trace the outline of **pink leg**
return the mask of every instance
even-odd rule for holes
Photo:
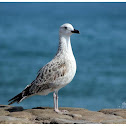
[[[54,91],[53,95],[54,105],[54,112],[56,109],[56,95]]]
[[[58,110],[58,92],[56,92],[56,107]]]
[[[54,111],[58,113],[60,112],[58,108],[58,91],[57,91],[53,93],[54,103]]]
[[[55,99],[55,103],[56,109],[54,109],[54,111],[61,114],[64,114],[69,111],[65,110],[60,111],[58,108],[58,91],[56,91],[55,94],[56,95]]]

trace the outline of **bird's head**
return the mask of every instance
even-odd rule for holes
[[[78,30],[74,29],[72,25],[68,23],[66,23],[62,25],[61,26],[59,31],[61,35],[69,36],[73,34],[74,33],[80,34],[80,32]]]

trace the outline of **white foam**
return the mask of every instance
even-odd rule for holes
[[[119,108],[124,109],[126,109],[126,102],[123,102],[121,106],[119,106]]]

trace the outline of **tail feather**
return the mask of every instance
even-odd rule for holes
[[[31,88],[31,84],[35,83],[34,82],[34,81],[29,85],[27,85],[25,89],[20,93],[8,101],[9,102],[11,102],[7,105],[13,104],[15,102],[19,103],[20,102],[26,98],[32,95],[32,93],[28,90]]]
[[[11,102],[7,105],[13,104],[15,102],[20,103],[18,102],[22,101],[23,97],[22,98],[22,93],[20,93],[14,97],[7,102]]]
[[[15,99],[16,99],[21,96],[22,93],[20,93],[8,101],[9,102]]]

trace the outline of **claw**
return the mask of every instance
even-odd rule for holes
[[[64,110],[55,109],[54,111],[59,114],[68,114],[69,112],[70,111]]]

